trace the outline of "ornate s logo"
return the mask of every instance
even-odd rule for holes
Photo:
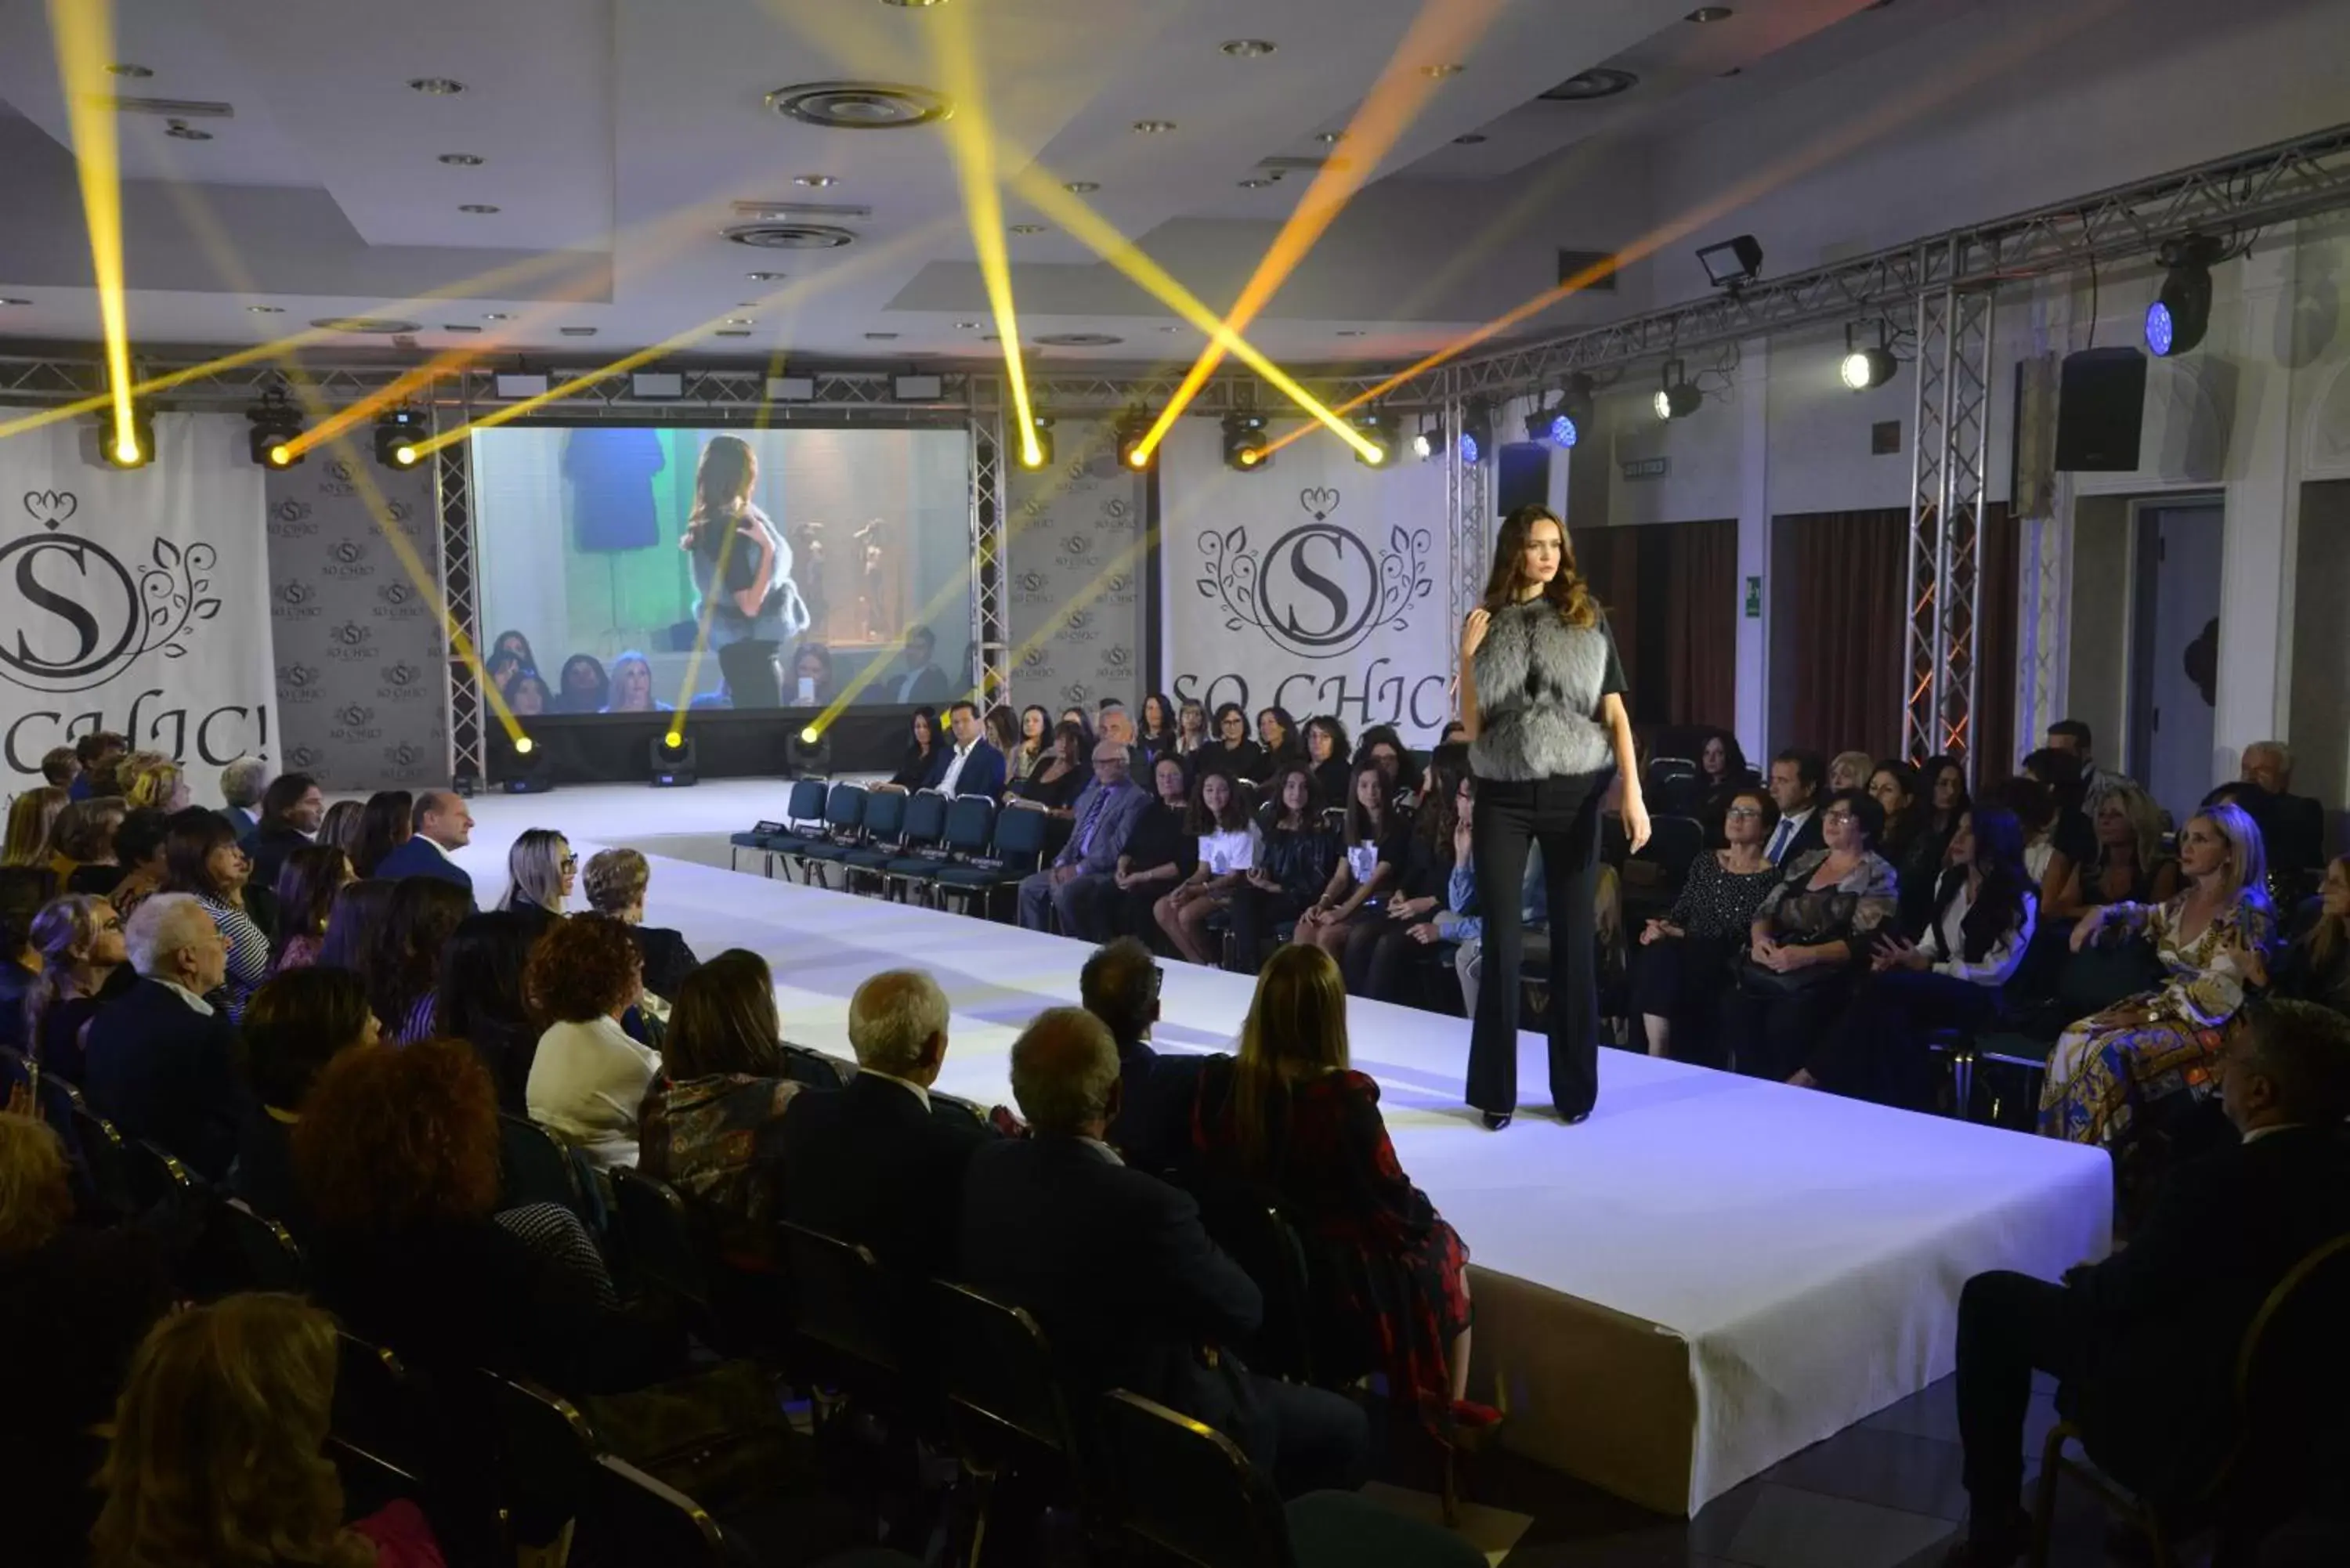
[[[279,584],[275,590],[275,597],[280,604],[289,607],[301,607],[316,597],[317,589],[308,583],[297,578]]]
[[[1131,512],[1130,503],[1123,497],[1113,496],[1106,500],[1103,506],[1103,514],[1106,518],[1118,522],[1123,522]]]
[[[1033,570],[1021,574],[1016,583],[1022,593],[1035,594],[1045,591],[1047,579],[1043,573]]]
[[[1260,553],[1250,549],[1245,527],[1201,535],[1199,545],[1205,574],[1196,583],[1202,595],[1222,604],[1228,631],[1254,627],[1278,646],[1302,658],[1326,659],[1348,654],[1381,628],[1405,628],[1414,605],[1433,591],[1427,559],[1433,540],[1427,530],[1393,529],[1383,553],[1328,519],[1343,499],[1335,487],[1311,487],[1300,493],[1299,502],[1313,520],[1280,536]]]
[[[1075,706],[1087,702],[1093,696],[1092,690],[1082,682],[1074,682],[1063,688],[1062,694],[1065,704]]]
[[[339,724],[355,729],[367,725],[374,718],[374,709],[355,703],[347,705],[336,711],[335,718]]]
[[[295,663],[277,666],[276,673],[278,685],[291,689],[299,690],[313,686],[319,679],[321,671],[315,667]]]
[[[280,523],[296,524],[307,521],[312,516],[313,509],[309,504],[301,500],[288,498],[271,510],[273,518]]]
[[[415,686],[422,678],[421,670],[402,661],[394,664],[383,671],[383,679],[390,685],[402,688]]]
[[[356,475],[354,466],[347,460],[338,458],[327,464],[327,471],[338,483],[349,484]]]
[[[1020,662],[1022,669],[1033,671],[1045,664],[1048,656],[1042,647],[1030,647],[1023,652]]]
[[[296,771],[315,772],[323,761],[323,754],[318,749],[306,745],[297,745],[287,748],[286,755],[289,768]]]
[[[337,561],[345,564],[356,563],[364,559],[368,552],[364,544],[357,540],[348,538],[338,541],[331,547],[330,553]]]
[[[396,608],[406,606],[415,598],[414,591],[405,584],[394,581],[388,583],[380,588],[378,597],[386,605]]]
[[[395,500],[387,500],[386,506],[387,514],[393,523],[403,525],[409,522],[414,511],[405,501]]]
[[[1103,650],[1102,659],[1105,666],[1114,671],[1122,671],[1129,666],[1132,657],[1130,649],[1121,645],[1114,645]]]
[[[1128,573],[1120,572],[1112,575],[1107,581],[1106,591],[1112,596],[1125,595],[1130,592],[1133,587],[1133,579]]]
[[[1093,542],[1089,536],[1083,534],[1074,534],[1063,542],[1063,556],[1074,559],[1083,559],[1090,555]]]
[[[382,754],[385,762],[395,768],[403,769],[412,768],[423,760],[423,751],[409,742],[402,742],[384,748]]]
[[[63,530],[78,513],[78,496],[65,491],[25,493],[21,504],[40,529],[0,546],[0,677],[32,691],[62,694],[101,686],[151,650],[171,659],[184,658],[197,622],[213,619],[222,608],[206,575],[217,562],[213,546],[201,541],[182,547],[158,535],[151,540],[149,563],[129,568],[102,545]]]
[[[1065,621],[1065,626],[1071,631],[1084,630],[1091,624],[1091,614],[1085,609],[1076,609],[1070,612]]]
[[[376,689],[379,699],[395,703],[411,703],[426,699],[430,694],[425,670],[403,661],[396,662],[380,672],[381,684]]]
[[[369,628],[355,622],[346,622],[333,628],[329,635],[336,644],[348,648],[360,647],[371,639],[371,633]]]

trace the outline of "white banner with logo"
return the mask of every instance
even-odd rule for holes
[[[1162,446],[1159,463],[1165,670],[1175,699],[1239,703],[1252,715],[1268,706],[1283,706],[1297,720],[1335,713],[1355,735],[1371,724],[1393,724],[1413,746],[1433,745],[1450,714],[1449,673],[1455,632],[1449,621],[1451,553],[1443,469],[1404,453],[1384,469],[1364,467],[1336,437],[1317,430],[1280,451],[1262,471],[1238,472],[1224,463],[1220,421],[1184,418]],[[1295,426],[1276,422],[1269,433],[1276,440]]]
[[[263,472],[249,461],[246,421],[235,414],[160,414],[154,419],[155,462],[127,472],[96,465],[90,421],[68,420],[0,441],[0,743],[9,791],[37,784],[43,753],[99,729],[180,761],[198,804],[217,805],[220,766],[244,754],[276,759],[279,741],[273,730],[271,622],[266,614]]]
[[[1055,430],[1056,462],[1033,473],[1011,463],[1006,475],[1011,588],[1006,624],[1013,649],[1011,703],[1042,705],[1056,715],[1068,705],[1091,709],[1107,695],[1137,704],[1142,693],[1146,606],[1141,587],[1147,566],[1143,478],[1118,463],[1111,425],[1063,421]]]

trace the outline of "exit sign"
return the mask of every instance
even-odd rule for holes
[[[1621,464],[1622,478],[1628,481],[1659,478],[1665,476],[1669,470],[1669,458],[1662,456],[1626,461]]]

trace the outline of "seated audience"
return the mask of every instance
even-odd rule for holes
[[[936,771],[944,749],[938,743],[938,722],[934,711],[926,706],[914,710],[910,719],[910,737],[898,767],[888,782],[893,786],[909,791],[927,788]]]
[[[1192,753],[1191,764],[1194,779],[1206,770],[1221,771],[1232,777],[1255,783],[1263,781],[1274,770],[1261,745],[1250,737],[1247,712],[1236,703],[1227,702],[1214,710],[1214,735]]]
[[[565,836],[552,829],[533,828],[523,831],[510,848],[508,857],[509,887],[501,908],[519,917],[535,938],[561,922],[567,899],[575,890],[579,865]]]
[[[234,760],[222,770],[218,784],[224,802],[221,814],[242,840],[254,833],[259,825],[257,811],[271,776],[267,763],[259,758],[247,756]]]
[[[25,1048],[47,1070],[79,1085],[87,1071],[86,1035],[90,1023],[104,1002],[130,989],[129,956],[121,920],[106,899],[68,893],[44,905],[31,924],[31,944],[42,959],[41,971],[26,994],[22,1010]],[[125,982],[111,983],[119,973]]]
[[[251,866],[228,824],[216,814],[191,806],[169,819],[164,891],[193,896],[228,942],[228,959],[222,985],[214,999],[233,1021],[239,1016],[251,994],[270,972],[271,946],[265,930],[276,923],[266,892],[246,886]]]
[[[1344,724],[1335,717],[1325,715],[1308,719],[1305,725],[1306,760],[1324,800],[1337,801],[1346,798],[1352,770],[1350,742]]]
[[[2324,812],[2319,800],[2291,794],[2294,757],[2290,748],[2281,741],[2262,741],[2243,749],[2240,774],[2244,781],[2258,784],[2269,794],[2270,805],[2262,826],[2270,870],[2295,887],[2306,886],[2300,879],[2316,871],[2324,862]]]
[[[376,877],[384,860],[413,836],[414,797],[406,790],[390,790],[372,794],[359,810],[356,846],[345,846],[361,878]],[[404,873],[397,867],[383,876],[395,877]]]
[[[1348,948],[1354,925],[1380,919],[1382,911],[1373,902],[1401,879],[1411,850],[1412,818],[1396,807],[1390,780],[1376,760],[1358,761],[1351,779],[1344,829],[1346,850],[1313,905],[1298,916],[1294,940],[1318,946],[1336,959]]]
[[[317,963],[338,894],[358,879],[345,853],[332,845],[305,843],[283,857],[276,887],[278,939],[273,955],[273,972],[283,972]]]
[[[466,896],[470,913],[473,891],[471,875],[453,862],[451,852],[469,845],[473,824],[466,800],[453,791],[425,791],[417,797],[411,818],[411,832],[377,863],[372,870],[362,869],[360,875],[393,879],[421,876],[438,878],[458,887]]]
[[[2167,974],[2161,989],[2126,999],[2066,1028],[2050,1056],[2040,1108],[2039,1128],[2044,1135],[2111,1147],[2150,1104],[2177,1095],[2208,1099],[2220,1032],[2242,1005],[2255,960],[2262,963],[2276,941],[2278,921],[2264,888],[2265,867],[2258,831],[2241,810],[2222,804],[2190,819],[2178,840],[2184,890],[2166,904],[2110,904],[2085,916],[2073,928],[2072,950],[2120,934],[2149,940]]]
[[[877,684],[884,701],[903,704],[933,704],[950,698],[953,689],[944,670],[935,662],[936,635],[928,626],[917,624],[905,632],[902,655],[899,666]]]
[[[235,1030],[228,1015],[206,998],[222,986],[231,954],[229,940],[199,901],[187,894],[161,893],[146,899],[127,925],[127,950],[139,980],[128,992],[101,1006],[86,1031],[87,1076],[82,1085],[94,1110],[111,1120],[125,1137],[151,1139],[207,1180],[219,1180],[234,1156],[242,1112],[235,1069]]]
[[[994,800],[1005,788],[1005,763],[1003,754],[986,739],[977,706],[966,700],[951,704],[947,715],[949,730],[946,744],[933,747],[934,763],[925,784],[948,795],[978,794]]]
[[[1829,794],[1866,789],[1877,763],[1866,751],[1848,751],[1833,756],[1827,766],[1825,786]]]
[[[997,703],[987,710],[983,716],[983,732],[985,739],[1004,761],[1006,784],[1019,775],[1013,770],[1013,761],[1021,745],[1019,714],[1006,703]]]
[[[338,1054],[349,1048],[377,1044],[382,1033],[361,978],[348,971],[314,966],[274,976],[256,992],[240,1028],[244,1083],[251,1096],[227,1184],[229,1191],[260,1214],[280,1220],[299,1235],[307,1231],[308,1220],[294,1173],[291,1137],[317,1077]]]
[[[1379,1001],[1403,1001],[1414,961],[1436,940],[1431,919],[1447,905],[1452,869],[1465,848],[1463,802],[1473,784],[1461,759],[1443,755],[1442,749],[1426,772],[1424,801],[1409,822],[1409,836],[1397,877],[1389,886],[1382,916],[1357,920],[1347,931],[1341,964],[1348,993]]]
[[[0,840],[0,866],[49,868],[57,850],[51,840],[55,823],[69,803],[67,790],[45,784],[17,794],[8,809],[4,842]]]
[[[1260,711],[1256,718],[1256,729],[1259,744],[1265,756],[1267,768],[1276,768],[1290,762],[1308,760],[1299,738],[1296,723],[1286,709],[1273,705]]]
[[[76,781],[69,793],[80,792],[77,798],[123,796],[128,777],[126,768],[131,760],[132,754],[124,737],[116,735],[105,737],[107,742],[94,762],[86,764],[84,772]]]
[[[1057,815],[1066,817],[1088,777],[1087,761],[1090,751],[1084,728],[1064,721],[1054,730],[1050,750],[1014,783],[1004,796],[1007,805],[1017,799],[1045,807]]]
[[[1817,814],[1826,846],[1792,858],[1757,908],[1750,929],[1748,954],[1738,965],[1735,982],[1722,999],[1720,1015],[1722,1041],[1735,1071],[1781,1081],[1791,1075],[1845,1005],[1856,976],[1865,972],[1876,937],[1892,930],[1898,894],[1895,869],[1874,850],[1883,825],[1877,801],[1859,790],[1832,794]]]
[[[1121,1106],[1120,1064],[1107,1028],[1081,1009],[1054,1008],[1038,1014],[1012,1047],[1013,1090],[1034,1137],[993,1142],[973,1152],[962,1187],[958,1251],[964,1278],[981,1290],[1028,1309],[1038,1316],[1077,1398],[1088,1408],[1105,1389],[1127,1388],[1221,1430],[1271,1475],[1283,1496],[1361,1481],[1369,1436],[1363,1412],[1341,1395],[1251,1375],[1227,1349],[1211,1362],[1201,1351],[1246,1338],[1263,1314],[1260,1288],[1209,1239],[1191,1196],[1119,1160],[1104,1140]]]
[[[1766,843],[1765,854],[1774,866],[1784,866],[1793,859],[1825,847],[1822,826],[1819,819],[1820,792],[1825,771],[1824,760],[1814,752],[1793,749],[1775,754],[1769,766],[1767,785],[1780,818]]]
[[[1256,858],[1244,882],[1234,888],[1228,906],[1231,923],[1231,969],[1253,976],[1258,971],[1263,940],[1275,934],[1280,923],[1297,919],[1319,899],[1329,886],[1343,855],[1338,835],[1325,826],[1322,799],[1311,770],[1295,763],[1278,772],[1272,784],[1272,802],[1262,814]]]
[[[503,910],[468,916],[454,930],[442,956],[435,1017],[442,1035],[466,1041],[487,1065],[495,1083],[500,1110],[519,1116],[527,1116],[526,1085],[540,1032],[532,1023],[525,993],[525,974],[531,943],[522,921]]]
[[[556,711],[567,713],[599,713],[605,711],[609,698],[611,681],[602,663],[592,655],[577,652],[566,659],[559,672],[560,690],[556,701]]]
[[[80,770],[68,786],[70,798],[78,800],[120,794],[119,788],[96,789],[100,764],[106,763],[110,784],[116,770],[113,764],[128,752],[128,741],[120,733],[97,730],[79,737],[72,747]]]
[[[2048,749],[2029,753],[2022,762],[2023,775],[2048,787],[2054,803],[2054,814],[2046,834],[2050,853],[2043,870],[2039,873],[2043,906],[2058,901],[2064,881],[2095,857],[2095,829],[2083,805],[2085,787],[2078,758],[2072,753]]]
[[[178,763],[158,753],[130,753],[117,767],[120,791],[130,807],[159,810],[170,815],[189,808],[192,794]]]
[[[600,851],[589,857],[583,870],[589,908],[627,924],[643,958],[646,990],[665,1001],[674,1001],[686,978],[700,962],[679,930],[643,925],[650,867],[647,858],[636,849],[621,848]]]
[[[1106,1139],[1133,1162],[1156,1170],[1173,1161],[1177,1144],[1188,1137],[1183,1124],[1189,1114],[1191,1074],[1204,1058],[1188,1055],[1163,1060],[1149,1041],[1160,1015],[1159,996],[1163,974],[1150,950],[1137,939],[1124,936],[1097,950],[1087,960],[1080,973],[1081,1005],[1109,1029],[1120,1063],[1121,1108]],[[1179,1081],[1181,1094],[1162,1093]]]
[[[837,691],[833,659],[828,648],[819,641],[804,641],[796,647],[792,659],[792,680],[782,693],[785,706],[822,708],[833,701]]]
[[[1152,798],[1137,819],[1113,878],[1120,895],[1114,925],[1118,936],[1157,932],[1156,909],[1169,893],[1185,884],[1198,867],[1196,833],[1187,825],[1191,807],[1182,763],[1173,755],[1161,755],[1149,763]]]
[[[1169,697],[1162,693],[1148,693],[1142,699],[1135,743],[1137,749],[1149,757],[1154,764],[1161,758],[1172,757],[1181,761],[1177,749],[1177,709]]]
[[[509,710],[517,718],[536,717],[553,711],[553,693],[550,687],[536,670],[525,666],[511,674],[501,690]]]
[[[74,747],[58,745],[45,753],[41,758],[40,770],[46,784],[69,792],[82,772],[81,763]]]
[[[396,883],[365,980],[371,1007],[383,1023],[385,1037],[394,1044],[405,1044],[447,1033],[435,1025],[443,951],[460,924],[473,912],[471,898],[451,883],[427,877],[411,877]]]
[[[2061,895],[2064,883],[2054,876],[2057,853],[2053,837],[2058,813],[2054,793],[2039,780],[2020,774],[2002,781],[1986,792],[1985,800],[2015,815],[2025,840],[2025,866],[2035,887],[2043,891],[2044,908],[2052,901],[2044,895],[2053,885]]]
[[[317,835],[317,842],[331,843],[341,848],[352,859],[355,870],[360,867],[365,809],[361,802],[344,800],[330,805],[322,815]],[[368,872],[360,870],[359,874],[364,877]]]
[[[671,712],[673,704],[655,700],[652,691],[653,680],[649,659],[641,651],[626,649],[616,656],[609,670],[608,696],[603,712]]]
[[[689,973],[675,996],[663,1055],[663,1071],[644,1096],[639,1121],[638,1169],[668,1184],[720,1221],[720,1251],[733,1262],[772,1267],[772,1226],[783,1215],[783,1118],[802,1087],[783,1076],[780,1032],[771,972],[764,960],[744,950],[728,950]]]
[[[1027,779],[1056,754],[1057,744],[1051,712],[1040,706],[1032,704],[1021,710],[1019,717],[1020,731],[1017,745],[1005,751],[1008,780],[1015,784]]]
[[[1707,826],[1710,843],[1718,848],[1723,842],[1722,830],[1725,815],[1735,795],[1761,785],[1760,776],[1752,769],[1736,737],[1726,730],[1709,730],[1698,751],[1699,817]]]
[[[1186,699],[1178,707],[1176,753],[1187,759],[1211,742],[1207,712],[1203,704],[1198,699]]]
[[[1922,939],[1913,942],[1899,935],[1880,936],[1870,957],[1870,974],[1859,983],[1851,1008],[1789,1081],[1913,1109],[1931,1109],[1929,1034],[1939,1029],[1979,1030],[1997,1021],[2004,988],[2022,964],[2034,930],[2038,902],[2022,862],[2022,829],[2011,815],[1988,805],[1967,814],[1950,848],[1951,868],[1941,877]]]
[[[243,845],[254,863],[253,880],[259,886],[276,888],[286,857],[295,849],[314,841],[320,829],[326,809],[323,794],[314,776],[296,771],[272,779],[261,796],[258,820]]]
[[[2058,1398],[2099,1469],[2146,1497],[2193,1497],[2217,1476],[2237,1428],[2238,1345],[2279,1280],[2315,1247],[2350,1230],[2350,1020],[2304,1002],[2258,1003],[2230,1023],[2217,1058],[2222,1106],[2242,1140],[2174,1168],[2130,1244],[2053,1282],[2002,1271],[1969,1279],[1959,1301],[1956,1398],[1970,1508],[1965,1536],[1949,1560],[1960,1568],[2003,1568],[2023,1552],[2032,1523],[2021,1502],[2026,1420],[2037,1370],[2058,1379]],[[2327,1477],[2307,1471],[2321,1449],[2303,1434],[2283,1434],[2268,1452],[2304,1474],[2258,1478],[2290,1497],[2296,1479],[2312,1491]]]
[[[1416,798],[1421,784],[1419,771],[1399,734],[1392,725],[1379,724],[1368,727],[1358,739],[1353,762],[1357,765],[1366,761],[1377,763],[1388,787],[1390,797],[1408,794]]]
[[[1293,945],[1274,954],[1260,976],[1235,1057],[1211,1056],[1200,1072],[1192,1122],[1196,1141],[1211,1174],[1269,1194],[1281,1213],[1300,1230],[1308,1250],[1315,1337],[1341,1369],[1381,1372],[1392,1400],[1416,1403],[1423,1395],[1457,1405],[1465,1399],[1469,1366],[1471,1310],[1464,1244],[1401,1169],[1379,1111],[1378,1085],[1350,1066],[1346,1020],[1347,995],[1336,963],[1319,950]]]
[[[1932,815],[1933,831],[1945,847],[1956,832],[1959,816],[1972,806],[1964,764],[1953,756],[1943,754],[1930,757],[1918,768],[1919,775]]]
[[[2104,796],[2116,785],[2134,783],[2124,774],[2101,769],[2094,761],[2092,731],[2085,722],[2075,720],[2062,720],[2050,725],[2045,735],[2045,749],[2069,753],[2076,763],[2083,798],[2074,804],[2084,812],[2092,812]]]
[[[634,1165],[638,1113],[648,1085],[662,1066],[660,1054],[629,1036],[619,1020],[642,996],[641,959],[626,926],[608,917],[591,914],[556,922],[533,947],[525,971],[525,992],[545,1023],[525,1084],[529,1117],[574,1144],[598,1167]]]
[[[2144,791],[2127,780],[2117,780],[2105,792],[2094,811],[2095,846],[2087,862],[2075,869],[2046,912],[2049,919],[2075,919],[2095,908],[2116,903],[2162,903],[2177,894],[2179,878],[2177,861],[2162,852],[2163,821],[2160,810]]]
[[[1875,765],[1866,787],[1885,815],[1886,826],[1881,853],[1895,868],[1900,887],[1898,920],[1903,936],[1914,939],[1928,929],[1950,842],[1934,832],[1932,810],[1926,798],[1918,772],[1904,762],[1887,761]]]
[[[0,1497],[8,1561],[29,1567],[84,1563],[99,1501],[88,1484],[103,1456],[104,1432],[134,1352],[150,1326],[171,1310],[175,1295],[163,1248],[142,1226],[77,1226],[68,1158],[55,1129],[30,1116],[0,1112],[0,1343],[9,1347],[0,1363]],[[158,1563],[192,1561],[173,1556],[153,1559]]]
[[[312,1220],[304,1241],[316,1297],[366,1339],[390,1346],[427,1373],[463,1374],[478,1367],[536,1378],[567,1395],[632,1388],[667,1374],[680,1348],[673,1334],[620,1314],[594,1245],[568,1208],[542,1202],[500,1211],[499,1133],[494,1087],[479,1059],[461,1041],[431,1040],[400,1048],[381,1044],[343,1050],[319,1073],[292,1137],[296,1187]]]
[[[105,895],[127,922],[146,898],[161,888],[169,872],[168,850],[169,815],[154,810],[127,810],[113,837],[119,873]]]
[[[2340,857],[2328,865],[2314,912],[2308,916],[2305,926],[2271,966],[2261,962],[2250,973],[2254,984],[2264,984],[2271,997],[2305,1001],[2350,1015],[2350,857]]]
[[[348,883],[338,890],[330,908],[328,926],[314,961],[323,965],[348,970],[370,981],[380,951],[380,940],[389,918],[390,903],[400,883],[379,878],[363,878]]]
[[[44,969],[41,954],[33,945],[32,930],[37,915],[55,893],[55,877],[43,867],[0,867],[0,1048],[21,1050],[26,1047],[26,1000]]]
[[[1020,924],[1029,929],[1049,929],[1051,916],[1057,914],[1062,934],[1096,943],[1107,938],[1118,889],[1115,879],[1118,864],[1149,797],[1128,776],[1128,749],[1122,743],[1104,739],[1093,750],[1094,782],[1079,795],[1073,808],[1074,828],[1068,841],[1047,867],[1023,878],[1018,890]]]
[[[123,867],[119,864],[114,840],[128,809],[120,797],[92,797],[70,802],[60,815],[52,831],[54,853],[50,867],[60,877],[60,890],[105,897],[123,877]]]
[[[1222,772],[1210,771],[1200,774],[1180,827],[1188,837],[1176,850],[1176,864],[1189,868],[1182,879],[1152,904],[1152,922],[1185,961],[1212,967],[1221,962],[1217,940],[1208,930],[1209,919],[1227,909],[1259,862],[1263,834],[1243,804],[1241,785]]]
[[[1766,791],[1752,786],[1733,793],[1721,814],[1727,846],[1695,857],[1678,898],[1663,918],[1648,920],[1640,934],[1634,984],[1634,1002],[1643,1020],[1648,1054],[1693,1062],[1711,1059],[1714,1030],[1733,960],[1746,942],[1760,903],[1781,878],[1762,849],[1777,822],[1777,807]]]

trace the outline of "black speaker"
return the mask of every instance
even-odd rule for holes
[[[2139,451],[2147,376],[2147,359],[2135,345],[2079,351],[2066,356],[2062,365],[2054,468],[2061,472],[2133,472],[2140,467]]]

